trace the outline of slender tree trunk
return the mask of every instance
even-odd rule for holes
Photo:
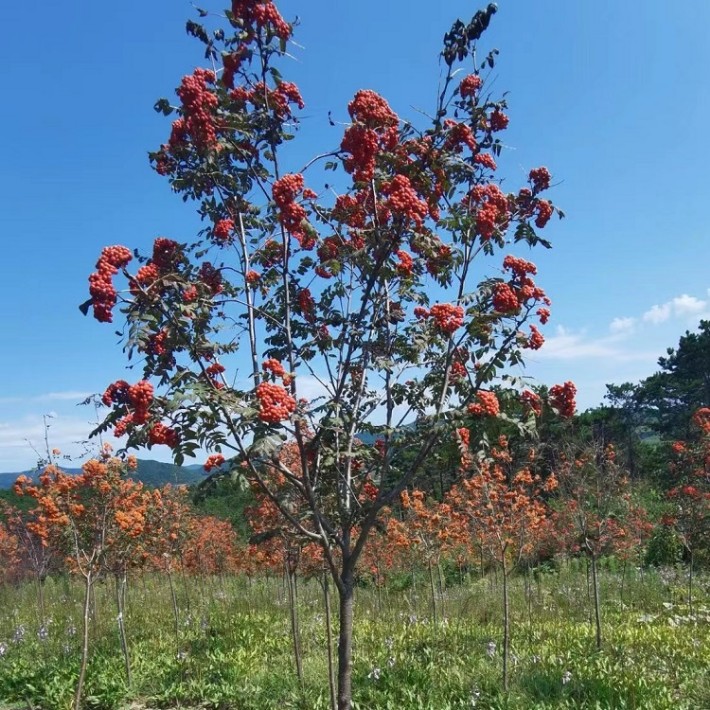
[[[125,608],[125,600],[123,596],[122,585],[120,576],[116,575],[115,577],[117,616],[120,643],[122,652],[124,659],[124,663],[126,674],[126,679],[128,688],[132,687],[132,678],[130,660],[127,641],[124,616]]]
[[[40,624],[43,625],[46,617],[45,608],[44,580],[41,575],[37,575],[37,584],[38,602],[38,606],[40,617]]]
[[[179,612],[177,598],[172,576],[169,566],[168,565],[167,572],[168,578],[173,610],[174,620],[174,628],[176,647],[176,654],[179,659],[180,656],[180,640],[179,617]]]
[[[594,604],[594,611],[596,635],[596,646],[599,651],[602,647],[602,633],[601,622],[600,599],[597,563],[596,555],[591,555],[591,566]]]
[[[348,571],[341,578],[342,585],[339,589],[339,630],[338,653],[338,691],[337,706],[338,710],[351,710],[352,704],[352,652],[353,618],[354,584],[352,573]]]
[[[433,569],[433,565],[430,559],[428,563],[430,583],[431,601],[431,607],[433,623],[435,630],[438,626],[437,610],[436,601],[436,593]]]
[[[293,650],[297,676],[301,684],[303,684],[303,679],[302,660],[299,633],[298,613],[297,608],[296,575],[290,568],[288,561],[286,571],[288,590],[290,616]]]
[[[691,548],[689,555],[689,564],[688,587],[688,598],[689,614],[692,615],[693,613],[693,586],[694,558],[693,551]]]
[[[332,618],[330,598],[329,579],[329,571],[326,570],[323,575],[323,586],[325,613],[327,644],[328,676],[329,684],[331,710],[337,710],[337,696],[333,648]]]
[[[74,710],[81,710],[83,689],[88,661],[89,645],[89,624],[91,597],[93,582],[93,576],[89,572],[85,577],[85,588],[82,633],[82,652],[79,676],[75,693],[74,704]]]
[[[623,608],[623,602],[625,581],[627,566],[627,559],[624,559],[622,567],[622,574],[620,588],[620,604]]]
[[[509,647],[510,643],[509,606],[508,579],[508,570],[505,561],[503,561],[502,568],[503,607],[504,626],[503,633],[503,686],[505,693],[509,688]]]

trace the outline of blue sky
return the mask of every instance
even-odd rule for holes
[[[578,383],[581,408],[599,403],[606,382],[634,381],[654,372],[657,357],[710,312],[706,207],[709,191],[710,43],[706,42],[710,4],[703,0],[674,4],[653,0],[641,3],[502,0],[482,46],[502,51],[492,78],[498,91],[508,91],[511,121],[500,171],[512,189],[523,183],[530,167],[546,165],[559,183],[550,196],[568,215],[548,231],[555,249],[530,255],[539,267],[539,281],[553,298],[553,316],[545,331],[547,345],[528,360],[527,374],[549,384],[570,379]],[[71,442],[87,437],[94,412],[75,403],[120,376],[130,377],[112,328],[83,317],[76,306],[87,298],[87,278],[103,245],[118,243],[146,248],[158,234],[188,240],[199,224],[193,214],[149,168],[146,155],[169,135],[169,123],[151,110],[156,98],[171,95],[181,76],[200,64],[200,46],[184,34],[184,21],[194,15],[189,3],[163,0],[98,3],[85,0],[69,4],[38,2],[12,3],[5,9],[0,34],[0,68],[5,107],[0,115],[3,155],[0,176],[0,232],[4,251],[0,266],[0,320],[5,338],[0,353],[0,471],[32,467],[43,438],[42,415],[52,413],[51,443],[70,453],[78,450]],[[287,19],[302,18],[283,75],[299,83],[306,102],[301,146],[293,161],[337,145],[342,129],[329,127],[327,113],[345,122],[347,103],[358,88],[371,88],[383,93],[401,116],[410,118],[433,105],[439,71],[437,56],[443,34],[458,15],[467,20],[478,6],[457,0],[440,3],[405,0],[344,2],[287,0],[278,4]]]

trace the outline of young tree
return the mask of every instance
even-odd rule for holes
[[[558,508],[555,518],[558,533],[570,552],[584,554],[591,567],[596,646],[602,648],[602,628],[598,568],[598,560],[602,555],[612,553],[619,547],[624,547],[627,539],[626,522],[630,515],[635,518],[636,513],[629,494],[627,473],[617,463],[613,446],[609,445],[602,449],[592,446],[580,451],[569,450],[561,453],[554,474],[559,484]]]
[[[689,567],[688,580],[688,603],[691,614],[693,607],[693,577],[695,556],[698,550],[708,548],[708,540],[710,536],[710,408],[703,407],[697,410],[692,417],[692,425],[695,430],[696,437],[687,441],[677,441],[672,446],[674,458],[670,466],[674,484],[667,495],[675,510],[666,520],[674,525],[688,554]]]
[[[384,99],[372,90],[359,90],[347,107],[351,122],[339,139],[299,170],[288,172],[286,142],[295,136],[297,111],[305,105],[297,86],[285,80],[276,64],[285,55],[293,30],[270,0],[234,0],[216,30],[191,20],[187,30],[203,44],[208,65],[183,78],[177,92],[178,106],[162,98],[155,107],[166,114],[176,113],[169,140],[150,156],[154,167],[185,200],[195,200],[205,225],[195,241],[185,244],[161,237],[132,274],[126,270],[134,255],[123,246],[105,248],[90,279],[90,306],[99,321],[110,322],[119,299],[127,322],[125,349],[143,357],[143,379],[133,385],[120,379],[107,389],[103,401],[114,408],[101,428],[128,435],[128,446],[168,444],[178,462],[202,447],[227,458],[268,496],[297,533],[321,546],[339,596],[338,708],[351,708],[353,593],[356,567],[381,510],[392,503],[469,414],[467,407],[493,407],[490,390],[505,366],[521,364],[525,350],[540,348],[544,339],[534,324],[524,329],[531,317],[547,322],[549,300],[534,282],[534,264],[501,251],[512,245],[550,247],[537,233],[557,210],[542,195],[551,185],[550,173],[543,167],[531,170],[527,185],[506,195],[495,176],[502,145],[498,134],[508,126],[505,100],[494,100],[483,81],[497,54],[494,50],[480,62],[473,50],[496,9],[493,4],[466,23],[457,21],[444,38],[442,88],[431,116],[418,126],[399,117]],[[345,173],[339,192],[315,192],[317,166]],[[268,471],[282,475],[292,490],[288,507],[269,489]],[[286,466],[277,453],[287,439],[297,447],[299,468]],[[114,280],[120,270],[128,279],[128,292],[118,293]],[[366,446],[357,436],[366,431],[380,438],[377,447]],[[367,484],[377,486],[374,498],[361,495]],[[485,269],[494,269],[492,277],[477,280]]]
[[[28,526],[31,532],[68,554],[67,560],[72,571],[84,578],[84,604],[82,620],[82,655],[74,702],[74,710],[80,710],[89,654],[90,599],[93,586],[98,577],[110,567],[112,552],[114,559],[124,557],[131,542],[143,534],[145,522],[145,499],[141,485],[126,479],[126,464],[119,459],[110,457],[106,450],[102,459],[92,459],[83,465],[81,473],[77,475],[68,474],[53,465],[47,466],[40,476],[39,485],[35,486],[29,478],[22,476],[15,483],[15,490],[36,500],[39,513]],[[127,679],[130,683],[130,668],[125,637],[122,632],[122,648],[126,663]]]
[[[469,540],[478,540],[502,574],[503,640],[503,689],[508,691],[509,679],[510,631],[509,576],[523,558],[534,549],[539,531],[546,521],[547,509],[541,498],[542,490],[553,491],[557,484],[553,477],[544,482],[526,466],[517,466],[510,451],[506,437],[502,437],[486,456],[482,455],[476,461],[468,449],[470,445],[470,431],[461,428],[459,435],[464,452],[462,464],[468,475],[448,493],[447,500],[454,515],[467,530]]]

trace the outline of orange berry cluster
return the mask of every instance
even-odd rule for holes
[[[520,397],[522,403],[533,412],[536,416],[540,416],[542,413],[542,404],[539,396],[535,393],[529,390],[523,390]]]
[[[436,327],[445,335],[450,336],[459,328],[463,325],[464,319],[464,311],[463,306],[445,303],[443,304],[436,304],[429,310],[429,316],[434,319]]]
[[[265,422],[275,424],[287,419],[296,410],[296,401],[282,386],[275,384],[266,382],[262,382],[256,388],[256,395],[259,402],[259,418]]]
[[[411,221],[415,227],[421,227],[428,214],[428,204],[419,198],[408,177],[401,175],[396,175],[391,181],[384,183],[381,188],[382,193],[387,196],[386,205],[393,215]]]
[[[206,460],[203,466],[205,472],[209,472],[214,469],[221,467],[224,463],[225,460],[223,454],[211,454]]]
[[[467,408],[468,413],[477,416],[487,416],[496,417],[500,412],[500,407],[499,402],[495,393],[488,391],[479,391],[476,395],[477,403],[470,404]]]
[[[576,387],[570,380],[561,385],[555,385],[550,388],[549,395],[550,403],[558,412],[561,417],[565,418],[569,418],[574,415],[576,407],[575,397],[577,392]]]
[[[166,445],[171,448],[175,448],[178,443],[178,435],[176,430],[158,422],[151,427],[148,433],[148,440],[151,445]]]
[[[476,74],[467,75],[460,83],[459,88],[459,93],[462,98],[473,97],[480,88],[482,84],[480,77]]]
[[[113,276],[117,274],[119,268],[125,267],[132,258],[130,250],[122,246],[110,246],[104,248],[96,265],[97,271],[92,273],[89,277],[89,291],[91,296],[94,317],[101,322],[112,322],[112,310],[117,300],[117,293],[113,284]]]
[[[235,228],[234,220],[230,219],[220,219],[215,225],[213,229],[213,236],[219,241],[223,243],[230,241]]]
[[[291,27],[283,18],[271,0],[232,0],[232,14],[244,24],[254,25],[258,28],[267,28],[276,36],[285,41],[291,37]]]
[[[196,68],[192,75],[185,76],[176,92],[182,103],[182,116],[174,122],[168,146],[175,148],[185,143],[186,138],[190,137],[197,148],[204,149],[214,147],[217,141],[215,121],[215,111],[219,103],[218,96],[207,86],[215,83],[215,73],[211,70]]]
[[[295,201],[298,196],[303,190],[304,180],[302,174],[288,174],[273,183],[272,196],[279,210],[279,221],[290,234],[297,238],[303,238],[304,232],[302,225],[307,216],[306,209]]]
[[[398,126],[399,120],[384,98],[370,90],[360,90],[347,107],[354,123],[345,131],[340,148],[351,155],[344,160],[345,171],[352,174],[356,182],[371,180],[374,176],[377,152],[393,150],[398,142]]]
[[[407,252],[403,250],[399,250],[395,253],[399,260],[399,261],[396,265],[397,272],[403,276],[408,276],[413,273],[414,263],[412,256]]]
[[[490,130],[494,132],[505,130],[508,126],[509,122],[508,116],[499,109],[497,108],[491,113],[489,121]]]
[[[549,188],[551,180],[551,175],[546,167],[541,167],[530,170],[529,178],[532,184],[534,192],[537,193]]]
[[[540,349],[543,345],[545,341],[544,337],[534,325],[530,325],[530,335],[527,341],[526,347],[532,350],[536,350]]]

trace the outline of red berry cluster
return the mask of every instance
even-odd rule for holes
[[[224,388],[224,383],[222,379],[220,379],[220,375],[225,372],[225,367],[219,363],[216,362],[205,369],[205,373],[210,383],[214,388],[219,390]]]
[[[253,270],[249,270],[246,274],[245,279],[247,284],[251,286],[257,285],[262,275],[257,271]]]
[[[533,263],[511,255],[507,255],[504,259],[503,264],[503,268],[512,272],[514,276],[522,280],[529,274],[536,275],[537,273],[537,267]]]
[[[412,186],[409,178],[404,175],[397,175],[390,181],[383,183],[381,191],[387,197],[386,204],[394,216],[400,217],[410,222],[416,227],[421,227],[428,214],[428,206],[426,202],[420,199],[417,193]]]
[[[375,92],[371,90],[361,90],[356,93],[354,97],[348,105],[348,111],[353,121],[374,129],[397,126],[399,121],[398,117],[385,99]]]
[[[215,225],[213,229],[213,236],[219,241],[224,243],[230,241],[235,227],[234,219],[220,219]]]
[[[463,145],[468,146],[472,151],[476,151],[477,145],[473,132],[469,126],[463,123],[458,122],[451,119],[446,119],[443,126],[449,130],[444,145],[445,149],[457,152],[461,152]]]
[[[131,292],[134,296],[138,296],[143,291],[149,289],[152,284],[161,276],[158,268],[155,263],[150,263],[144,265],[139,268],[135,275],[130,281],[130,288]]]
[[[107,387],[102,397],[102,402],[107,406],[114,404],[120,404],[129,406],[133,411],[130,417],[130,422],[141,423],[145,423],[148,418],[148,412],[154,397],[154,392],[152,384],[147,381],[143,380],[133,385],[129,385],[125,380],[118,380]]]
[[[462,98],[475,97],[476,92],[480,89],[482,82],[480,78],[477,74],[472,74],[467,76],[460,82],[459,89],[459,93]]]
[[[274,182],[272,189],[273,198],[279,210],[279,221],[288,232],[301,241],[304,235],[303,223],[307,216],[306,209],[295,201],[298,195],[303,191],[304,183],[303,174],[288,174]]]
[[[553,214],[553,206],[548,200],[539,200],[537,203],[537,215],[535,223],[538,228],[544,228]]]
[[[494,392],[486,391],[479,391],[476,395],[477,403],[470,404],[467,408],[468,413],[477,416],[487,416],[496,417],[500,412],[500,405],[497,397]]]
[[[484,241],[490,239],[497,229],[506,229],[510,219],[510,209],[508,199],[496,184],[491,183],[486,185],[477,185],[465,196],[463,203],[475,214],[476,222],[476,231]]]
[[[217,140],[215,122],[215,112],[219,102],[218,97],[208,86],[216,81],[214,71],[198,68],[192,74],[185,76],[176,92],[182,103],[182,116],[173,123],[173,129],[169,142],[170,147],[176,147],[182,144],[188,136],[192,138],[194,145],[200,149],[210,148],[214,146]]]
[[[207,288],[212,295],[215,295],[219,293],[223,290],[222,277],[221,271],[210,262],[204,262],[201,266],[199,273],[200,280]]]
[[[479,153],[474,156],[474,162],[480,165],[493,171],[497,170],[497,165],[492,155],[488,153]]]
[[[101,322],[112,322],[112,310],[117,300],[117,293],[113,284],[113,276],[118,273],[118,269],[126,266],[132,258],[130,250],[122,246],[110,246],[103,249],[96,265],[97,271],[92,273],[89,277],[89,290],[91,297],[94,317]]]
[[[540,308],[536,311],[536,315],[538,315],[541,324],[544,325],[548,322],[550,315],[550,310],[547,308]]]
[[[551,175],[546,167],[541,167],[530,170],[529,177],[532,184],[534,192],[537,193],[549,188],[551,179]]]
[[[297,301],[299,310],[306,321],[312,323],[315,319],[315,302],[309,288],[304,288],[299,292]]]
[[[292,31],[288,23],[286,23],[271,0],[232,0],[232,14],[246,25],[254,25],[258,28],[266,27],[276,36],[285,41],[290,38]]]
[[[710,408],[706,407],[701,407],[692,415],[692,420],[695,425],[705,433],[710,433]]]
[[[561,417],[565,418],[569,418],[574,415],[576,407],[575,397],[577,392],[576,387],[570,380],[561,385],[555,385],[550,388],[549,395],[550,404],[556,409]]]
[[[495,283],[493,291],[493,296],[492,300],[494,309],[500,313],[518,313],[521,305],[515,292],[508,283]]]
[[[288,418],[296,410],[296,401],[282,386],[275,384],[266,382],[262,382],[256,388],[256,395],[259,402],[259,418],[263,421],[269,423],[276,424]]]
[[[178,443],[178,435],[176,430],[158,422],[152,426],[148,432],[148,440],[151,445],[166,445],[171,448],[175,448]]]
[[[500,110],[501,109],[496,108],[490,115],[489,123],[491,131],[495,132],[504,130],[508,127],[509,119],[507,115]]]
[[[527,341],[526,347],[532,350],[536,350],[540,349],[543,345],[545,341],[544,337],[534,325],[530,325],[530,335]]]
[[[524,406],[533,412],[537,416],[541,416],[542,412],[542,405],[540,397],[535,393],[529,390],[524,390],[521,394],[520,399]]]
[[[281,362],[274,358],[270,358],[262,363],[262,367],[264,371],[272,374],[276,378],[281,378],[286,377],[287,373]]]
[[[347,107],[354,123],[345,131],[341,145],[341,149],[350,155],[344,159],[344,166],[347,172],[352,174],[355,181],[370,181],[374,175],[377,154],[382,151],[392,151],[398,143],[398,126],[399,120],[384,98],[370,90],[360,90]]]
[[[429,316],[434,319],[436,327],[445,335],[450,336],[459,328],[463,325],[464,319],[464,310],[462,306],[452,304],[445,303],[441,304],[436,304],[429,310]]]
[[[395,253],[399,260],[399,261],[396,265],[397,272],[402,276],[408,276],[412,275],[414,267],[414,261],[411,255],[404,250],[399,250]]]
[[[180,245],[173,240],[162,237],[157,237],[154,242],[152,257],[152,261],[158,268],[162,272],[170,271],[174,268],[181,255]]]
[[[148,354],[160,357],[164,356],[169,352],[166,345],[168,336],[168,330],[162,330],[157,333],[150,335],[146,350]]]
[[[225,460],[223,454],[211,454],[206,460],[203,466],[204,470],[209,473],[211,470],[220,468],[224,464]]]

